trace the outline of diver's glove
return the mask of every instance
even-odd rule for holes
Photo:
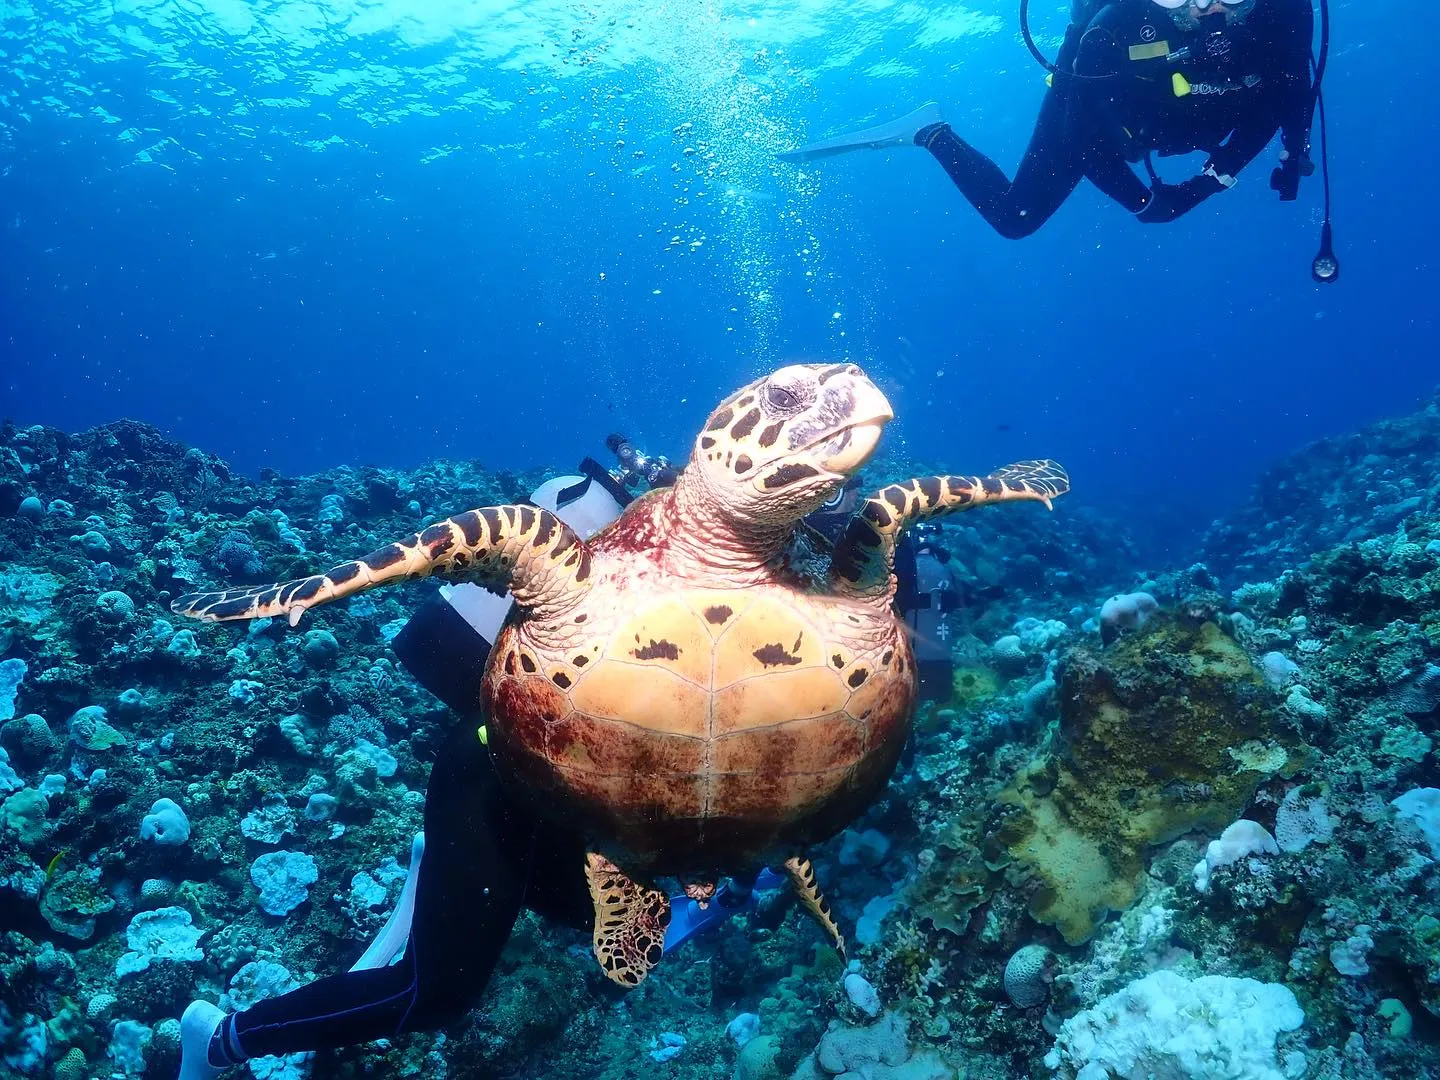
[[[1168,223],[1188,212],[1208,197],[1226,189],[1227,185],[1216,176],[1209,173],[1203,173],[1179,184],[1172,185],[1156,179],[1151,189],[1150,197],[1143,208],[1135,215],[1143,223]]]
[[[1294,154],[1282,150],[1281,164],[1272,171],[1270,179],[1270,187],[1277,192],[1282,201],[1294,201],[1298,196],[1298,190],[1301,178],[1314,172],[1314,165],[1304,153]]]

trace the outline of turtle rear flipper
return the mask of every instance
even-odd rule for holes
[[[1056,461],[1044,459],[1023,461],[1000,468],[986,476],[930,476],[890,485],[868,498],[847,525],[832,557],[832,579],[836,589],[866,597],[889,596],[896,544],[907,527],[924,520],[992,503],[1012,501],[1039,501],[1052,508],[1052,501],[1071,490],[1068,474]]]
[[[594,908],[593,948],[597,959],[608,978],[629,989],[637,986],[662,957],[665,935],[671,916],[669,900],[665,893],[639,885],[604,856],[589,852],[586,857],[586,875]]]
[[[842,961],[846,959],[846,943],[819,888],[812,864],[808,859],[793,857],[784,862],[784,869],[802,904],[828,934]]]
[[[321,574],[277,584],[182,595],[171,603],[172,612],[212,622],[286,616],[293,627],[305,609],[387,584],[437,575],[452,581],[468,581],[510,591],[517,604],[543,617],[579,601],[590,575],[591,552],[578,535],[550,511],[531,506],[498,506],[469,511],[430,526],[406,540],[391,543],[359,559],[340,564]]]

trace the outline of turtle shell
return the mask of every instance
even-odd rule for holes
[[[489,713],[489,741],[498,763],[553,818],[587,825],[596,846],[653,875],[732,871],[795,852],[835,834],[866,808],[887,782],[906,739],[915,687],[913,657],[904,628],[890,613],[851,599],[805,592],[777,580],[735,588],[692,588],[652,572],[632,575],[597,558],[598,582],[581,608],[568,614],[564,625],[541,626],[522,619],[503,630],[493,650],[483,690]]]

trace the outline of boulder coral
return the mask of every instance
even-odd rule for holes
[[[1080,647],[1065,657],[1060,673],[1060,717],[1040,751],[1000,794],[1001,810],[991,831],[987,861],[1010,864],[1011,877],[1028,877],[1030,913],[1040,922],[1055,926],[1070,945],[1087,941],[1109,910],[1124,910],[1137,896],[1150,849],[1197,828],[1215,835],[1239,815],[1268,773],[1238,766],[1235,749],[1257,742],[1285,752],[1271,757],[1281,772],[1299,764],[1297,737],[1285,728],[1262,677],[1242,647],[1212,622],[1159,613],[1139,632],[1121,638],[1102,653]]]

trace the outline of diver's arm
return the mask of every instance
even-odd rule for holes
[[[1253,29],[1265,52],[1265,89],[1261,100],[1211,158],[1210,163],[1218,174],[1235,176],[1267,146],[1277,131],[1281,132],[1284,151],[1298,164],[1307,155],[1312,97],[1309,66],[1313,18],[1309,0],[1271,0],[1264,6],[1258,5],[1251,17],[1264,20]]]
[[[1134,214],[1140,211],[1151,201],[1151,192],[1129,165],[1126,154],[1128,139],[1122,122],[1110,97],[1119,80],[1089,81],[1086,77],[1072,80],[1069,119],[1075,143],[1084,148],[1086,177],[1106,195]],[[1109,26],[1118,16],[1115,5],[1109,5],[1097,15],[1081,39],[1073,70],[1077,75],[1093,77],[1119,74],[1122,51],[1116,36]]]
[[[1247,115],[1231,134],[1224,144],[1217,148],[1207,162],[1206,171],[1212,170],[1221,177],[1234,177],[1243,169],[1268,145],[1280,126],[1273,96],[1265,106]]]

